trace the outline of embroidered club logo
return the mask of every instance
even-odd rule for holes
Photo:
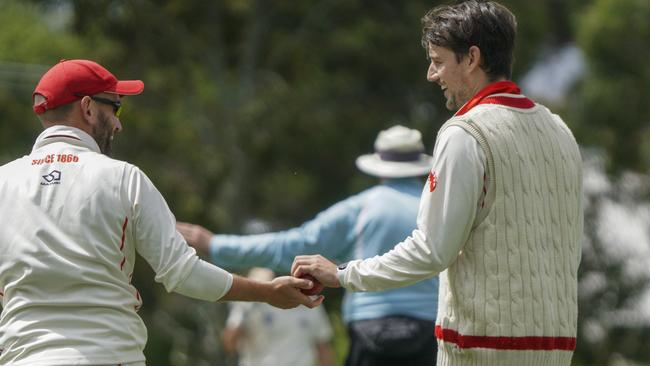
[[[433,171],[432,170],[429,174],[428,180],[429,182],[429,188],[430,192],[434,192],[435,189],[437,185],[437,176],[435,172]]]
[[[57,170],[54,170],[48,174],[42,176],[42,180],[41,185],[45,185],[60,184],[61,178],[61,171]]]

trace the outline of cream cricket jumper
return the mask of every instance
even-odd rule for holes
[[[424,191],[417,231],[384,256],[352,262],[339,275],[342,285],[352,290],[375,290],[409,284],[448,268],[440,274],[439,308],[436,334],[439,340],[438,365],[506,366],[511,365],[569,365],[575,345],[577,317],[577,271],[580,258],[580,239],[582,231],[581,180],[581,161],[577,144],[563,122],[544,107],[515,94],[490,95],[492,104],[481,104],[443,125],[434,155],[434,170]],[[465,185],[463,181],[448,176],[462,176],[460,165],[449,164],[437,172],[437,159],[454,161],[447,154],[462,161],[461,153],[438,150],[442,137],[460,128],[472,137],[484,153],[487,190],[478,195],[478,208],[468,231],[461,216],[454,212],[454,200],[463,198],[448,195],[452,185]],[[437,236],[451,229],[439,225],[437,209],[447,212],[441,216],[458,217],[463,224],[453,228],[463,240],[459,243],[440,240]],[[459,248],[452,257],[446,247]],[[460,211],[466,216],[468,205]]]
[[[577,273],[580,256],[580,238],[582,233],[581,184],[580,155],[571,133],[562,121],[541,106],[519,111],[494,105],[485,104],[476,107],[463,116],[452,119],[442,129],[452,125],[460,126],[473,136],[487,153],[489,185],[495,188],[489,191],[485,203],[490,208],[485,218],[477,217],[477,223],[456,261],[440,275],[441,281],[437,333],[442,348],[440,365],[569,365],[575,344],[577,317]]]

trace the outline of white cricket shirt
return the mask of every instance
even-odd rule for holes
[[[218,300],[229,290],[232,283],[232,275],[198,258],[195,252],[175,229],[175,219],[163,198],[146,175],[133,165],[103,156],[93,138],[81,130],[65,126],[56,126],[47,129],[39,136],[30,154],[0,167],[0,294],[3,308],[0,318],[0,365],[94,365],[144,362],[143,352],[147,337],[145,325],[136,312],[143,301],[131,281],[137,251],[149,264],[167,290],[210,301]]]
[[[231,328],[241,327],[244,331],[244,336],[238,347],[239,355],[239,366],[313,366],[317,364],[317,345],[329,342],[333,333],[326,313],[323,307],[319,307],[311,309],[301,306],[291,309],[279,309],[265,303],[243,302],[232,302],[230,308],[230,312],[226,325]]]

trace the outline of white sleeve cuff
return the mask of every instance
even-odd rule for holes
[[[346,287],[344,286],[345,280],[345,272],[347,268],[342,270],[340,269],[337,270],[337,276],[339,283],[341,287]]]
[[[233,278],[232,274],[220,268],[202,260],[198,260],[189,275],[174,291],[185,296],[208,301],[216,301],[223,297],[230,289],[233,282]]]

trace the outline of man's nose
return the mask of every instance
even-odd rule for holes
[[[116,116],[115,131],[116,132],[121,132],[122,128],[121,122],[119,118],[117,117]]]
[[[427,71],[427,80],[430,82],[435,82],[438,80],[438,76],[436,67],[434,66],[433,62],[431,62]]]

